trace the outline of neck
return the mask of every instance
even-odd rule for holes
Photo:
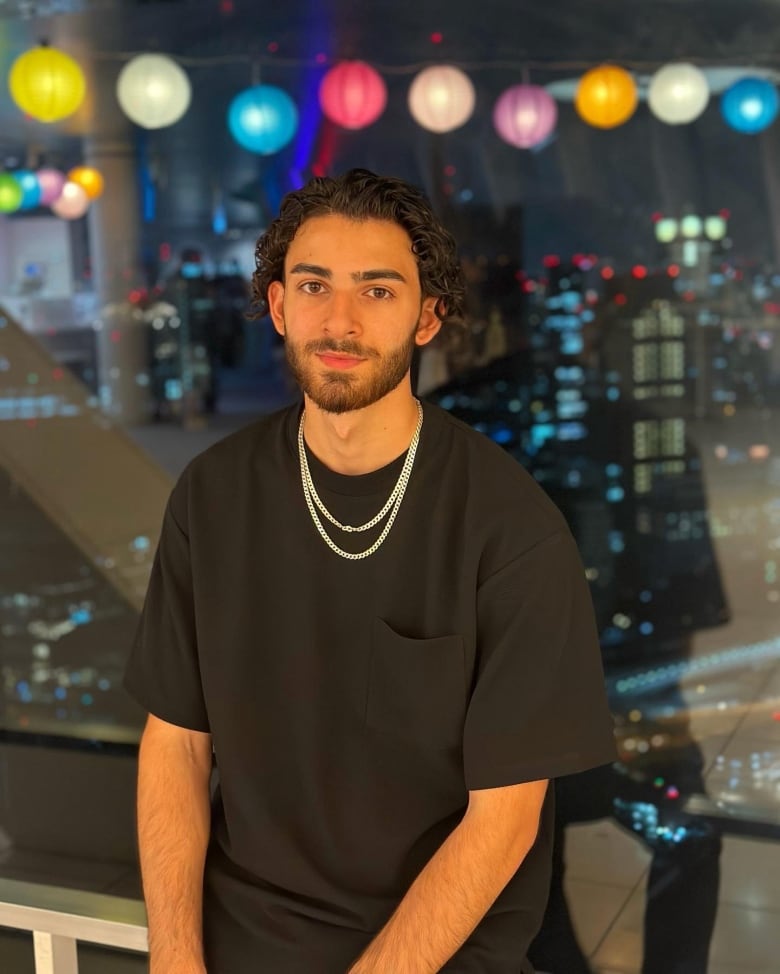
[[[408,449],[418,420],[417,404],[407,380],[381,400],[364,409],[338,414],[324,412],[305,395],[304,439],[308,447],[320,461],[335,472],[348,475],[358,475],[372,472],[389,464]]]

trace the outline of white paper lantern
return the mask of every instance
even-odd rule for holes
[[[76,183],[68,181],[64,185],[61,195],[51,205],[52,212],[60,218],[72,220],[82,217],[90,206],[90,198],[82,186]]]
[[[156,129],[172,125],[182,117],[189,106],[191,98],[191,86],[187,75],[175,61],[164,55],[146,54],[135,57],[124,66],[117,79],[117,97],[122,110],[131,120],[143,128]]]
[[[458,68],[446,65],[429,67],[418,74],[410,87],[408,98],[409,111],[420,126],[434,132],[441,133],[453,130],[463,125],[472,115],[475,104],[475,94],[473,85],[467,75]]]
[[[666,124],[677,125],[690,123],[700,116],[707,106],[710,95],[709,85],[703,72],[693,65],[685,63],[675,63],[664,66],[655,73],[651,81],[648,93],[649,106],[654,115]]]

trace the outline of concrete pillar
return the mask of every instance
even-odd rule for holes
[[[129,293],[143,283],[140,265],[141,240],[140,235],[141,220],[134,152],[128,133],[124,138],[91,136],[85,140],[85,161],[103,174],[106,187],[103,196],[91,205],[88,218],[92,279],[98,300],[100,326],[97,331],[99,392],[103,409],[113,420],[128,424],[136,424],[147,420],[150,411],[149,398],[146,326],[139,310],[129,302]]]

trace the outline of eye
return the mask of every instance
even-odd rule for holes
[[[300,289],[305,293],[314,295],[315,294],[320,294],[324,289],[324,285],[318,281],[305,281],[300,285]]]
[[[371,297],[381,300],[385,300],[393,297],[393,293],[388,289],[382,286],[375,286],[370,288],[368,292]]]

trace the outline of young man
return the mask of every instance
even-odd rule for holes
[[[138,811],[141,866],[149,921],[152,974],[507,974],[531,970],[524,956],[543,914],[549,881],[553,811],[546,780],[612,760],[613,740],[589,595],[581,563],[563,518],[527,473],[488,439],[412,395],[409,373],[413,349],[431,342],[447,317],[460,313],[463,287],[453,242],[417,189],[358,169],[338,179],[318,179],[284,199],[280,216],[258,242],[254,297],[267,307],[303,393],[301,401],[232,435],[191,462],[171,494],[139,631],[127,669],[126,687],[150,711],[140,750]],[[213,755],[220,786],[208,800]]]

